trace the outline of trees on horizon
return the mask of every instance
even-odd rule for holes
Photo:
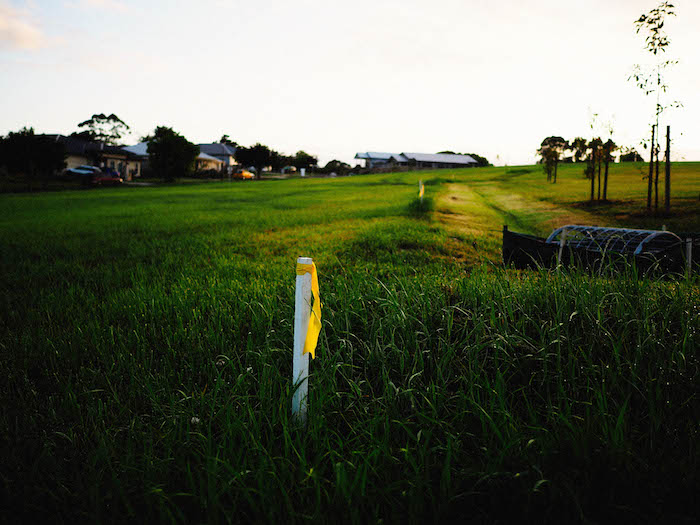
[[[341,175],[345,175],[351,171],[352,167],[348,164],[344,162],[335,159],[328,162],[321,170],[322,172],[327,174],[334,173]]]
[[[558,165],[564,152],[570,149],[569,143],[561,137],[557,136],[550,136],[543,140],[538,150],[547,178],[547,182],[557,183],[557,175]]]
[[[620,162],[639,162],[643,161],[643,157],[633,148],[629,147],[626,147],[621,149],[622,152],[620,156]]]
[[[65,146],[51,137],[36,135],[33,128],[25,127],[16,132],[9,132],[6,137],[0,137],[0,166],[4,167],[8,174],[24,176],[31,191],[33,182],[37,177],[47,177],[65,168]]]
[[[312,169],[317,166],[318,162],[317,157],[302,150],[298,151],[295,155],[289,156],[280,153],[260,143],[257,143],[249,148],[237,144],[235,158],[238,163],[244,166],[253,166],[255,169],[255,176],[259,179],[264,168],[269,167],[274,171],[279,171],[286,166],[292,165],[298,168]]]
[[[83,138],[90,141],[102,142],[109,145],[120,145],[121,141],[130,131],[130,127],[121,119],[117,115],[113,113],[108,116],[103,113],[98,114],[94,114],[88,119],[78,124],[77,128],[86,128],[82,131],[73,133],[72,136]]]
[[[599,136],[588,141],[581,137],[577,137],[570,142],[558,136],[544,138],[537,152],[540,157],[539,163],[542,164],[547,177],[548,182],[556,183],[558,163],[567,161],[579,163],[585,161],[584,176],[591,181],[590,201],[598,200],[607,201],[607,193],[610,163],[615,161],[613,153],[619,149],[617,144],[610,138],[604,142]],[[642,160],[638,153],[632,148],[624,148],[625,154],[621,155],[620,162]],[[573,153],[571,157],[561,157],[567,152]]]
[[[186,177],[193,173],[196,159],[200,151],[198,146],[190,142],[186,138],[169,127],[159,126],[155,130],[148,143],[148,150],[150,166],[156,176],[161,177],[167,181],[172,181],[179,177]]]
[[[224,144],[235,148],[239,146],[238,145],[235,141],[231,140],[228,134],[224,134],[218,141],[220,144]]]

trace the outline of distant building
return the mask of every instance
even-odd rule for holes
[[[227,144],[217,143],[206,143],[204,144],[198,144],[201,153],[208,155],[217,159],[222,163],[217,169],[230,173],[237,164],[235,158],[236,148]]]
[[[148,146],[148,142],[141,142],[132,146],[126,146],[122,148],[127,151],[135,158],[139,159],[141,162],[141,174],[149,170],[149,161]]]
[[[145,161],[149,158],[148,149],[148,142],[141,142],[137,144],[132,146],[125,146],[121,148],[129,152]]]
[[[115,170],[124,180],[130,180],[141,175],[141,158],[123,147],[107,145],[101,142],[89,141],[78,137],[59,135],[43,135],[52,138],[64,146],[66,154],[65,162],[68,169],[83,165],[90,165],[102,168],[109,168]]]
[[[224,171],[228,163],[232,162],[233,156],[228,146],[221,144],[199,144],[200,152],[195,160],[195,171],[207,171],[211,170],[220,171]],[[141,159],[143,165],[143,169],[147,169],[149,157],[148,150],[148,142],[142,142],[135,145],[122,148],[137,157]],[[223,146],[227,149],[219,149],[219,156],[209,154],[204,150],[209,149],[202,146]]]
[[[369,169],[383,167],[401,166],[402,167],[412,167],[418,169],[455,168],[471,167],[477,165],[477,161],[469,155],[447,154],[405,153],[364,152],[355,154],[355,159],[365,160],[365,167]]]
[[[365,168],[370,169],[377,168],[386,166],[389,162],[392,156],[401,154],[388,153],[384,152],[357,152],[354,158],[356,159],[365,160]]]
[[[204,171],[209,171],[211,170],[220,172],[225,170],[225,162],[213,156],[206,153],[200,151],[195,161],[195,172]]]

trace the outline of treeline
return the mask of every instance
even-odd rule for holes
[[[0,137],[0,174],[18,175],[27,180],[30,185],[33,179],[50,177],[62,171],[65,167],[66,152],[64,144],[53,137],[36,134],[33,128],[27,127]],[[158,125],[152,133],[140,138],[140,142],[148,142],[149,170],[154,176],[169,180],[194,175],[200,148],[170,127]],[[336,159],[319,168],[318,157],[301,150],[292,155],[286,155],[260,143],[247,147],[230,140],[229,135],[223,135],[219,142],[233,147],[235,160],[239,165],[253,168],[258,179],[264,169],[294,171],[301,168],[311,171],[346,173],[351,169],[349,165]],[[77,124],[78,131],[73,132],[69,136],[89,142],[120,147],[131,129],[116,114],[94,114],[88,119]]]
[[[141,142],[148,142],[149,161],[154,175],[168,180],[178,177],[185,177],[193,174],[195,160],[200,152],[198,146],[170,128],[158,126],[153,134],[141,137]],[[225,134],[216,142],[229,146],[234,152],[234,158],[239,165],[248,168],[252,168],[256,178],[260,178],[262,172],[267,169],[278,172],[292,167],[297,168],[313,169],[319,163],[316,157],[302,150],[293,155],[285,155],[261,143],[257,143],[248,147],[238,144]]]
[[[49,177],[65,168],[65,147],[53,138],[36,134],[33,128],[25,127],[15,132],[10,132],[5,136],[0,136],[0,174],[9,175],[22,175],[27,183],[28,189],[32,190],[32,184],[36,179]]]
[[[318,161],[317,157],[302,150],[298,151],[293,155],[285,155],[259,142],[249,147],[242,146],[229,139],[228,135],[224,135],[219,142],[231,146],[235,149],[235,158],[237,163],[244,166],[255,168],[255,175],[259,178],[263,170],[267,168],[274,172],[279,172],[289,170],[290,168],[299,169],[303,168],[308,170],[312,169],[318,165]]]
[[[349,164],[335,159],[330,161],[323,167],[319,166],[317,156],[310,154],[303,150],[298,151],[293,155],[282,154],[267,146],[259,143],[249,147],[245,147],[229,139],[229,135],[223,135],[219,142],[234,147],[236,151],[235,159],[240,165],[255,167],[257,174],[264,168],[269,168],[274,172],[286,172],[304,169],[311,172],[326,173],[335,173],[341,175],[345,175],[354,169],[359,170],[359,166],[352,168]]]
[[[596,200],[596,186],[597,188],[597,200],[607,201],[609,164],[616,161],[613,153],[620,149],[611,138],[604,142],[600,137],[587,140],[578,136],[570,142],[560,136],[550,136],[543,140],[537,152],[540,157],[538,163],[542,164],[548,182],[557,183],[558,163],[585,162],[584,174],[591,182],[590,201]],[[637,151],[632,148],[621,148],[620,162],[637,162],[643,160]]]

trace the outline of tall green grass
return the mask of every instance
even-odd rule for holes
[[[472,267],[451,256],[447,234],[433,221],[414,218],[407,209],[416,187],[387,176],[361,182],[293,181],[227,188],[176,188],[5,198],[6,214],[0,226],[0,354],[0,430],[1,509],[5,520],[237,522],[263,521],[420,522],[459,518],[482,522],[690,521],[698,512],[698,355],[700,284],[697,278],[653,281],[622,273],[595,275],[572,272],[517,272],[488,265]],[[290,419],[294,261],[301,253],[315,256],[325,311],[317,358],[311,364],[308,426],[301,427]]]

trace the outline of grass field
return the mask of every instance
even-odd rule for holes
[[[612,167],[608,204],[587,205],[588,185],[577,165],[561,167],[557,185],[547,185],[540,167],[485,168],[338,178],[163,186],[0,196],[0,403],[0,521],[77,521],[296,522],[311,518],[324,522],[432,522],[457,517],[478,522],[692,522],[700,512],[699,390],[700,288],[698,278],[651,281],[616,273],[519,272],[498,267],[501,226],[506,223],[515,231],[544,234],[557,225],[576,222],[700,231],[700,163],[675,164],[673,212],[668,217],[644,214],[643,164]],[[308,427],[299,427],[290,418],[294,262],[298,255],[312,256],[317,263],[324,309],[320,344],[311,368]],[[418,179],[426,182],[426,211],[415,205]]]

